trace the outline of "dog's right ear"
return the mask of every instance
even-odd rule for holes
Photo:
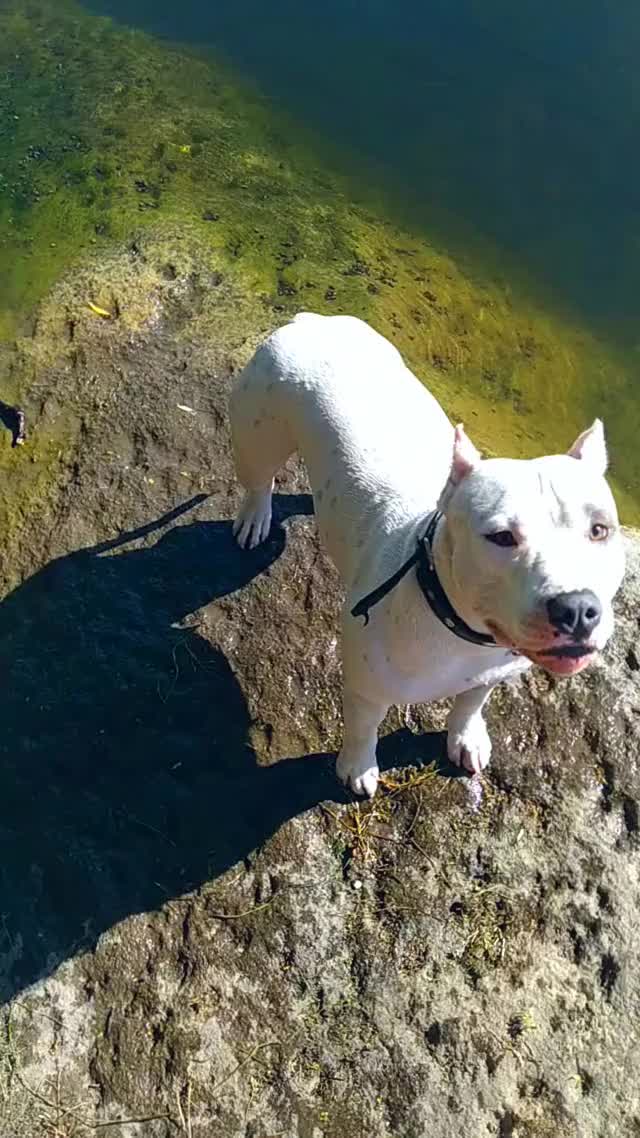
[[[455,429],[452,462],[450,474],[450,482],[456,487],[481,461],[481,455],[469,438],[462,424],[458,424]]]
[[[481,462],[481,456],[467,435],[462,424],[455,426],[452,460],[448,480],[438,502],[438,509],[444,511],[450,499],[456,488],[463,480]]]

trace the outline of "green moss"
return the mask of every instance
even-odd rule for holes
[[[36,524],[47,504],[53,501],[66,465],[66,455],[70,452],[75,432],[74,426],[63,419],[52,427],[32,432],[26,447],[12,449],[9,433],[3,430],[0,440],[0,480],[4,491],[0,499],[0,529],[3,545],[3,590],[16,586],[21,576],[20,564],[22,560],[17,551],[17,544],[29,530],[29,524]],[[13,574],[6,570],[7,565],[13,565]]]
[[[513,911],[508,899],[499,887],[475,887],[462,904],[460,910],[465,929],[465,944],[462,956],[462,962],[471,976],[475,978],[500,965],[505,959],[509,935],[512,931],[513,919]]]
[[[595,414],[604,414],[612,445],[614,480],[626,521],[640,522],[640,452],[636,444],[640,419],[634,385],[634,361],[614,354],[583,329],[562,323],[490,277],[480,279],[423,240],[399,231],[382,216],[354,203],[347,182],[318,164],[318,158],[258,97],[241,87],[220,61],[169,48],[140,33],[88,15],[69,0],[54,5],[9,2],[0,15],[0,258],[0,340],[10,341],[59,276],[91,254],[100,255],[149,228],[171,233],[166,271],[180,254],[181,233],[224,278],[236,301],[233,310],[203,301],[200,323],[205,334],[222,333],[237,344],[299,309],[360,314],[395,342],[417,374],[427,381],[453,417],[464,419],[480,447],[521,456],[564,449]]]

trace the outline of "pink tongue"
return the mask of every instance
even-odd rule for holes
[[[536,662],[540,663],[547,670],[554,674],[563,675],[572,675],[576,674],[584,668],[590,661],[595,653],[590,654],[578,657],[538,657]]]

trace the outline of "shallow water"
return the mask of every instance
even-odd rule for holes
[[[586,314],[594,324],[638,344],[640,202],[637,136],[640,123],[640,86],[637,79],[640,15],[630,0],[611,6],[600,0],[562,0],[546,15],[530,0],[515,5],[499,0],[367,0],[286,0],[267,6],[259,0],[207,2],[188,0],[180,5],[123,0],[88,0],[89,6],[172,39],[213,45],[302,122],[311,125],[358,161],[372,161],[391,207],[421,225],[429,237],[437,230],[460,246],[467,226],[495,242],[519,261],[523,273],[559,302]]]
[[[169,218],[193,225],[224,268],[283,313],[303,307],[360,313],[393,339],[453,414],[472,420],[479,443],[490,450],[524,455],[564,447],[595,413],[605,417],[611,444],[614,479],[627,520],[640,520],[636,306],[639,293],[637,157],[633,142],[639,109],[634,64],[640,19],[629,2],[615,7],[564,0],[544,22],[538,6],[452,0],[294,4],[164,3],[88,0],[82,8],[65,0],[42,4],[11,0],[0,7],[0,252],[0,338],[9,339],[68,266]]]

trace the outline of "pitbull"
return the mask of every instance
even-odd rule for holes
[[[378,728],[389,707],[454,697],[447,725],[449,759],[478,774],[490,760],[491,744],[481,711],[494,686],[537,664],[556,676],[571,676],[582,670],[605,645],[613,630],[612,600],[623,577],[624,556],[615,503],[604,477],[608,461],[602,423],[598,420],[578,437],[567,453],[529,460],[483,459],[460,424],[454,429],[437,401],[407,368],[395,347],[358,318],[303,313],[269,336],[237,379],[229,401],[236,472],[246,494],[233,529],[240,546],[253,548],[269,535],[274,475],[293,452],[300,452],[308,470],[320,535],[347,589],[342,624],[344,734],[336,773],[356,794],[375,795],[379,774],[376,758]]]

